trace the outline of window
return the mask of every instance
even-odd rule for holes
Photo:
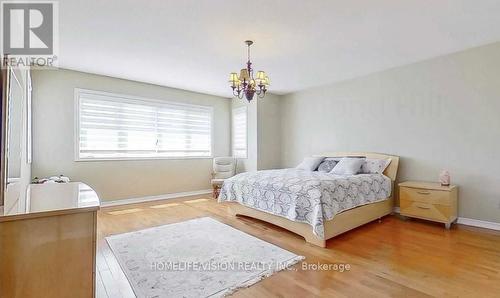
[[[212,157],[212,107],[191,105],[155,100],[143,99],[122,95],[87,90],[75,89],[76,119],[76,160],[140,159],[171,158],[193,158]]]
[[[232,110],[232,136],[233,156],[237,158],[247,158],[247,106],[236,108]]]

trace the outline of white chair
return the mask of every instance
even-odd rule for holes
[[[213,170],[211,183],[213,188],[213,197],[216,198],[218,197],[219,193],[225,179],[228,179],[236,174],[236,159],[232,157],[217,157],[213,159]]]

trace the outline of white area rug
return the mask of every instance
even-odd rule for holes
[[[291,266],[304,258],[228,226],[208,217],[204,217],[183,222],[161,226],[139,231],[107,237],[106,239],[127,277],[137,297],[221,297],[232,293],[239,288],[250,286],[263,278],[283,269],[291,268]]]

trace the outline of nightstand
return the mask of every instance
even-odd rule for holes
[[[454,185],[446,186],[442,186],[438,183],[426,182],[407,181],[399,184],[400,214],[404,216],[417,218],[444,223],[448,230],[457,217],[458,187]]]

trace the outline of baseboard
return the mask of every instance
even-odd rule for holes
[[[477,227],[489,229],[494,230],[500,230],[500,223],[485,221],[475,219],[460,217],[457,219],[457,223],[459,224]],[[393,212],[396,213],[400,213],[400,207],[394,207]]]
[[[457,223],[470,226],[478,227],[495,230],[500,230],[500,223],[485,221],[467,218],[460,217],[457,219]]]
[[[211,188],[210,189],[202,190],[186,192],[172,193],[168,194],[151,196],[141,197],[126,199],[107,201],[101,201],[101,207],[105,207],[123,205],[138,203],[154,201],[167,199],[171,199],[199,195],[208,194],[212,192]]]

